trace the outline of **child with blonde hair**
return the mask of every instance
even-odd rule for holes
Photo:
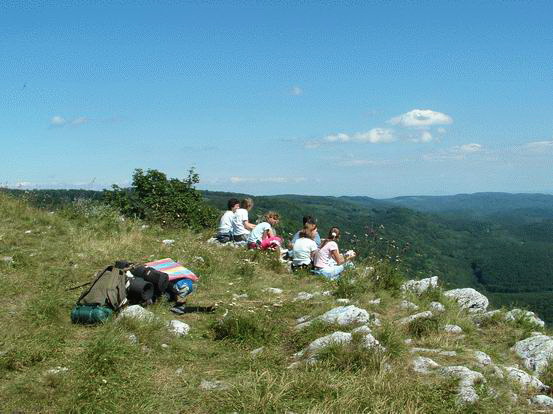
[[[265,221],[262,222],[256,225],[249,235],[247,240],[248,244],[248,248],[266,250],[271,249],[280,251],[280,246],[282,242],[281,238],[277,236],[273,226],[277,225],[280,219],[280,217],[278,213],[271,211],[264,214]]]

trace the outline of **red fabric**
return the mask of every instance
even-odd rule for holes
[[[260,246],[261,250],[266,250],[272,248],[279,247],[281,244],[283,240],[279,237],[275,236],[273,236],[262,240],[262,241]]]

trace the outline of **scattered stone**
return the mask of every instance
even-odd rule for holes
[[[404,340],[404,344],[409,345],[411,345],[413,343],[413,339],[409,338],[408,338]]]
[[[312,317],[309,315],[304,315],[304,316],[297,318],[296,321],[297,324],[301,324],[306,322]]]
[[[542,328],[545,326],[545,322],[542,320],[533,312],[516,308],[515,308],[505,314],[505,321],[525,320],[530,323]]]
[[[143,230],[150,228],[148,227],[150,226],[146,224],[142,224],[140,228]]]
[[[550,397],[545,395],[535,395],[537,396],[533,396],[530,400],[531,403],[534,404],[545,407],[553,407],[553,398]]]
[[[45,373],[53,375],[65,373],[69,371],[69,368],[60,366],[57,366],[57,367],[49,369]]]
[[[221,390],[225,390],[230,388],[229,385],[222,381],[214,381],[202,380],[199,386],[200,389],[207,391]]]
[[[413,292],[420,295],[429,289],[438,287],[438,279],[437,275],[432,277],[419,280],[410,280],[406,282],[402,285],[401,290],[405,292]]]
[[[348,304],[350,303],[350,299],[344,298],[343,298],[336,299],[336,302],[342,304]]]
[[[299,292],[295,298],[294,297],[293,301],[303,301],[312,299],[315,295],[307,292]]]
[[[457,352],[455,351],[448,351],[440,349],[436,349],[422,348],[415,347],[410,350],[411,353],[423,352],[421,353],[431,353],[444,356],[457,356]]]
[[[459,334],[463,332],[462,328],[457,325],[454,325],[448,324],[444,326],[444,330],[446,333]]]
[[[445,309],[444,305],[439,302],[434,301],[429,304],[430,309],[437,312],[441,312],[445,311]]]
[[[474,359],[481,365],[483,366],[487,366],[492,364],[492,360],[490,356],[487,354],[481,351],[474,351],[473,354]]]
[[[248,294],[244,293],[245,294],[234,294],[232,295],[233,299],[234,300],[243,299],[247,299],[249,297]]]
[[[128,338],[129,342],[134,345],[138,344],[138,337],[134,334],[129,334],[127,338]]]
[[[363,325],[361,326],[356,328],[352,330],[352,333],[368,334],[372,333],[372,332],[371,328],[367,325]]]
[[[32,232],[32,230],[27,230],[23,233],[27,234],[31,234]]]
[[[526,389],[536,389],[540,391],[548,391],[549,387],[544,384],[537,378],[517,368],[513,367],[504,367],[507,372],[509,378],[518,383]]]
[[[385,351],[385,349],[379,342],[371,333],[366,333],[363,342],[364,347],[371,349],[372,348],[376,348],[380,350]]]
[[[548,365],[548,361],[553,358],[553,337],[552,337],[541,334],[527,338],[516,343],[513,348],[515,352],[523,361],[524,366],[538,375],[544,372],[545,369]]]
[[[301,361],[294,361],[296,362],[292,362],[289,366],[288,364],[287,369],[293,369],[297,368],[301,365]]]
[[[132,305],[125,308],[119,313],[118,318],[124,318],[126,317],[134,319],[149,321],[153,320],[156,317],[153,313],[145,309],[139,305]]]
[[[440,372],[444,375],[453,377],[459,379],[459,384],[458,388],[457,401],[460,404],[471,404],[477,401],[479,398],[473,386],[477,383],[486,382],[484,376],[480,373],[469,369],[463,366],[449,366],[441,369]]]
[[[461,308],[466,309],[470,312],[485,312],[489,304],[488,298],[472,288],[463,288],[461,289],[455,289],[444,292],[444,295],[453,299],[457,301],[457,302]]]
[[[6,263],[11,264],[15,261],[14,260],[12,256],[3,256],[1,259],[2,261]]]
[[[431,318],[433,315],[431,311],[424,311],[401,319],[397,322],[401,325],[404,325],[408,324],[414,320],[423,318],[424,319]]]
[[[168,349],[169,347],[169,345],[164,343],[162,345],[161,343],[161,348],[164,349]]]
[[[183,368],[177,368],[175,371],[175,372],[177,375],[181,375],[183,372]]]
[[[332,344],[342,344],[351,342],[353,336],[349,333],[338,331],[328,335],[324,336],[317,339],[312,342],[304,349],[293,355],[297,360],[307,354],[314,354],[320,350]]]
[[[426,357],[417,356],[413,359],[411,364],[414,371],[418,373],[425,374],[429,374],[433,370],[441,366],[431,359]]]
[[[177,320],[172,320],[168,323],[168,327],[169,331],[177,336],[183,336],[187,335],[190,329],[189,325],[181,321]]]
[[[321,295],[324,296],[332,296],[332,291],[325,291],[321,292]]]
[[[283,293],[283,290],[279,288],[274,288],[271,287],[263,289],[263,291],[269,293],[276,294],[278,295]]]
[[[263,352],[265,348],[264,347],[260,347],[255,349],[250,352],[250,355],[255,357],[256,356],[262,352]]]
[[[482,323],[491,319],[496,315],[501,313],[501,311],[499,310],[491,310],[493,311],[489,311],[481,313],[476,313],[472,315],[472,319],[479,327]]]
[[[368,304],[373,305],[379,305],[381,302],[381,298],[379,298],[372,300],[368,301]]]
[[[195,256],[193,259],[194,261],[202,263],[205,263],[205,261],[203,257],[199,256]]]
[[[342,306],[334,308],[322,315],[318,318],[324,322],[331,324],[337,324],[342,326],[356,323],[363,324],[370,322],[371,318],[369,314],[366,310],[359,308],[353,305],[347,306]]]
[[[167,246],[169,246],[175,243],[175,240],[170,239],[166,239],[162,241],[163,244]]]
[[[406,300],[404,300],[399,304],[400,309],[405,310],[417,310],[419,309],[418,305],[415,304]]]

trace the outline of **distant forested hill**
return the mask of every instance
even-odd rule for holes
[[[537,312],[549,323],[553,323],[553,196],[537,194],[478,193],[480,194],[437,197],[403,197],[381,200],[365,197],[324,197],[293,195],[265,196],[253,197],[256,206],[250,215],[254,221],[268,210],[277,210],[283,216],[279,231],[286,239],[301,227],[301,219],[305,214],[317,217],[322,237],[333,224],[342,229],[342,247],[355,249],[361,256],[385,257],[401,265],[411,277],[437,275],[452,287],[473,287],[485,293],[496,306],[514,304],[528,307]],[[102,192],[71,190],[59,190],[20,192],[13,190],[12,194],[23,196],[46,208],[53,208],[81,198],[101,199]],[[221,210],[225,209],[227,200],[231,197],[244,198],[245,194],[204,191],[204,196],[210,203]]]

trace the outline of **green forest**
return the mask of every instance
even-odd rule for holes
[[[276,210],[283,216],[278,231],[286,240],[299,229],[303,215],[311,215],[317,218],[322,238],[331,226],[339,226],[342,231],[341,248],[354,248],[360,257],[381,257],[396,263],[410,276],[420,278],[435,274],[450,287],[473,287],[487,295],[495,306],[516,306],[528,308],[536,312],[549,323],[553,323],[553,196],[537,194],[480,193],[471,195],[432,197],[403,197],[381,200],[365,197],[325,197],[293,195],[265,196],[253,197],[255,205],[250,217],[254,221],[268,210]],[[38,206],[50,209],[60,208],[83,199],[100,201],[104,198],[102,192],[79,190],[4,190],[14,195],[25,197]],[[223,210],[229,197],[244,198],[245,194],[203,191],[203,197],[218,210]]]

